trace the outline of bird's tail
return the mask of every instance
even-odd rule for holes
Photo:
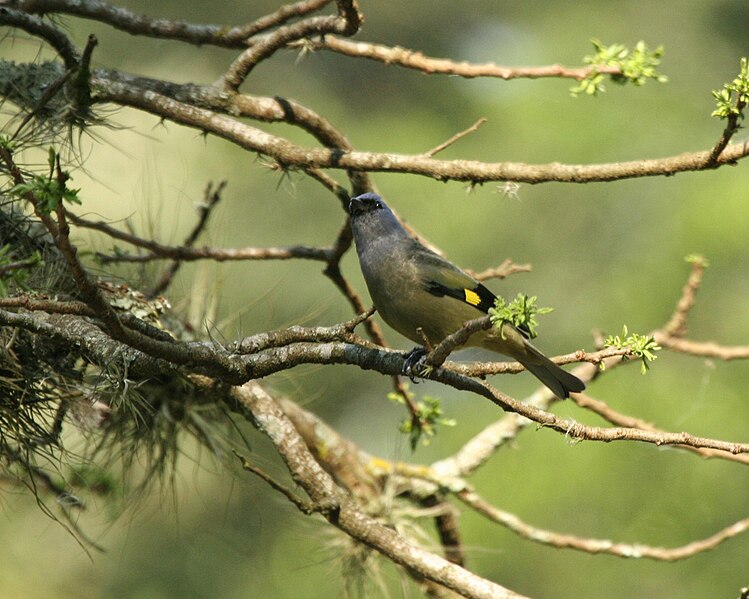
[[[571,392],[582,392],[585,388],[585,384],[577,377],[558,366],[532,345],[526,341],[525,345],[526,355],[519,359],[520,363],[554,393],[559,398],[564,399],[568,397]]]
[[[585,383],[553,362],[527,340],[518,329],[511,325],[504,325],[501,332],[492,331],[477,339],[476,345],[513,357],[561,399],[567,398],[571,392],[582,392],[585,388]]]

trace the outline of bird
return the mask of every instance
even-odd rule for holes
[[[350,223],[362,274],[374,305],[384,321],[397,332],[422,346],[425,337],[432,344],[436,344],[462,327],[465,322],[482,316],[494,307],[496,296],[480,282],[453,263],[429,249],[408,232],[379,195],[369,192],[351,198],[349,204]],[[465,345],[480,347],[514,358],[562,400],[572,392],[580,392],[586,388],[582,381],[553,362],[528,341],[528,332],[505,321],[499,331],[495,328],[473,334]],[[426,351],[417,347],[408,357],[403,373],[411,375],[413,363],[408,359],[418,355],[417,362]]]

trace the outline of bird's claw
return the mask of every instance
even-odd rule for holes
[[[433,372],[433,367],[423,363],[423,357],[427,354],[427,350],[423,347],[416,347],[406,354],[402,373],[407,376],[413,384],[419,384],[415,377],[419,377],[424,378],[429,376]]]

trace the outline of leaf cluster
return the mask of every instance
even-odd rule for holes
[[[80,190],[67,188],[66,182],[70,177],[65,173],[56,172],[55,166],[59,166],[59,158],[54,149],[50,147],[48,156],[49,172],[45,175],[32,175],[31,179],[16,185],[8,191],[12,196],[21,197],[32,194],[36,201],[37,209],[44,214],[48,214],[54,211],[61,202],[81,204],[78,194]]]
[[[740,61],[740,71],[738,76],[730,83],[725,83],[722,89],[712,91],[712,94],[716,101],[716,108],[710,115],[722,119],[726,119],[732,116],[743,120],[744,116],[743,110],[749,100],[749,62],[746,57],[742,57]]]
[[[620,72],[610,75],[611,81],[618,84],[625,84],[629,82],[637,86],[643,86],[649,78],[661,83],[667,82],[668,78],[657,71],[663,52],[663,46],[659,46],[654,50],[650,50],[642,39],[638,42],[632,51],[622,44],[603,45],[598,39],[591,39],[595,49],[595,54],[585,56],[582,61],[593,66],[591,72],[570,90],[573,96],[582,93],[594,96],[605,91],[604,83],[606,75],[598,70],[602,67],[611,68],[618,68]]]
[[[501,325],[507,322],[524,332],[532,339],[537,336],[536,328],[537,330],[538,323],[535,317],[537,315],[547,314],[553,311],[553,308],[547,307],[538,307],[536,304],[537,300],[537,296],[529,296],[519,293],[515,299],[508,303],[503,297],[497,297],[494,307],[489,309],[488,313],[494,327],[501,330]]]
[[[409,435],[411,449],[415,450],[420,440],[423,445],[429,445],[436,434],[438,426],[455,426],[457,420],[445,417],[440,398],[424,396],[423,401],[415,402],[416,409],[414,417],[404,419],[398,427],[401,433]],[[400,392],[390,392],[387,396],[390,401],[404,405],[406,404],[406,400]],[[415,395],[406,390],[410,400]]]
[[[623,325],[622,335],[609,335],[604,342],[604,348],[612,347],[618,349],[628,349],[631,355],[642,360],[641,373],[646,374],[650,366],[649,363],[653,361],[657,358],[656,352],[661,349],[653,337],[646,336],[635,333],[630,334],[626,325]]]

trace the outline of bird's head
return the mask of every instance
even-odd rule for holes
[[[355,218],[365,214],[380,211],[390,211],[383,199],[377,194],[370,192],[351,198],[349,205],[349,212],[352,218]]]
[[[398,219],[379,195],[370,192],[351,198],[349,205],[349,210],[352,228],[357,244],[365,238],[370,239],[394,236],[398,237],[407,235]]]

